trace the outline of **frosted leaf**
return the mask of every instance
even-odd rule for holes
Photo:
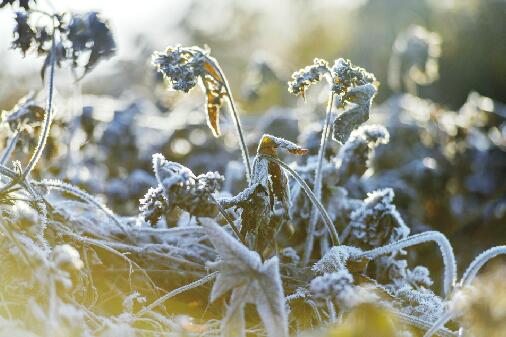
[[[180,164],[166,160],[161,154],[153,154],[153,167],[158,183],[157,188],[150,188],[144,198],[140,200],[140,210],[144,217],[144,219],[154,225],[165,212],[170,212],[174,207],[178,207],[188,212],[194,216],[215,216],[218,212],[217,206],[212,198],[212,194],[218,190],[224,179],[218,172],[207,172],[196,177],[190,169]]]
[[[335,119],[333,123],[333,138],[343,145],[350,136],[351,132],[369,119],[369,113],[372,101],[373,98],[377,91],[374,85],[370,83],[349,89],[348,94],[348,99],[352,102],[350,107],[345,110],[339,115]]]
[[[347,232],[346,241],[353,245],[366,249],[377,247],[400,240],[408,236],[410,231],[405,224],[392,201],[394,196],[393,189],[386,188],[369,193],[362,206],[351,214],[351,221]]]
[[[389,139],[389,133],[383,126],[375,125],[364,125],[353,131],[347,141],[338,153],[337,161],[339,180],[343,181],[354,175],[359,177],[363,175],[367,169],[367,162],[373,150],[379,145],[388,143]]]
[[[335,272],[346,269],[346,264],[349,259],[353,259],[353,257],[358,256],[362,252],[359,248],[348,246],[341,245],[333,247],[317,262],[316,262],[312,268],[313,271],[317,273],[330,273]]]
[[[206,229],[209,239],[215,248],[221,259],[216,262],[210,263],[211,268],[216,269],[218,274],[211,293],[211,302],[232,289],[232,297],[225,317],[232,317],[237,314],[237,310],[242,311],[246,303],[254,303],[266,329],[268,337],[288,336],[288,325],[282,285],[279,270],[279,262],[276,256],[263,263],[258,253],[251,251],[231,236],[211,219],[203,218],[201,223]],[[237,317],[233,320],[237,323]]]

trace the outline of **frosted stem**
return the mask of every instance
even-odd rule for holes
[[[249,185],[252,173],[250,161],[249,152],[247,146],[236,106],[232,94],[228,81],[225,76],[217,60],[211,57],[207,56],[207,58],[214,67],[220,76],[225,90],[230,107],[231,113],[237,132],[239,138],[242,155],[243,162],[246,169],[246,177]]]
[[[363,256],[371,259],[381,255],[392,253],[404,248],[432,241],[436,243],[440,249],[444,264],[445,271],[444,275],[443,290],[444,295],[448,296],[456,282],[457,274],[455,258],[452,247],[447,238],[442,233],[435,231],[428,231],[423,233],[417,234],[398,241],[391,244],[376,248],[361,254]]]
[[[464,274],[459,284],[461,287],[469,285],[475,278],[477,274],[484,265],[493,258],[497,256],[506,254],[506,245],[501,246],[497,246],[489,249],[483,252],[474,259],[470,264]]]
[[[114,213],[88,193],[76,187],[66,183],[58,181],[52,180],[42,180],[44,181],[34,183],[37,185],[41,185],[49,188],[53,188],[59,190],[69,193],[90,204],[96,207],[106,214],[125,235],[130,236],[129,232],[128,232],[123,224],[114,214]]]
[[[332,114],[332,110],[335,95],[333,91],[331,91],[329,96],[325,120],[322,132],[318,154],[317,166],[315,171],[314,188],[314,193],[318,201],[321,202],[322,194],[322,175],[323,161],[325,154],[327,142],[330,131],[330,125]],[[314,239],[318,217],[316,210],[316,207],[313,206],[310,218],[306,243],[303,259],[303,265],[307,265],[311,256],[314,244]]]
[[[333,223],[324,207],[318,200],[307,184],[300,176],[300,175],[289,166],[285,163],[279,159],[269,155],[261,154],[259,156],[264,158],[279,165],[289,172],[292,176],[300,185],[306,194],[317,208],[326,226],[330,233],[331,240],[333,245],[340,245],[339,236],[335,228]]]
[[[200,286],[212,280],[217,276],[218,272],[214,272],[204,277],[186,285],[173,290],[161,297],[156,300],[149,305],[145,307],[135,314],[136,318],[142,316],[156,307],[160,305],[171,298],[179,294],[192,289]]]
[[[50,74],[48,82],[48,94],[47,103],[45,111],[44,123],[43,128],[40,135],[38,143],[34,152],[23,173],[23,178],[27,178],[36,165],[41,156],[46,144],[47,138],[48,138],[53,116],[53,111],[52,113],[53,106],[52,106],[54,90],[54,78],[56,57],[55,40],[56,29],[53,28],[51,49],[50,60]]]

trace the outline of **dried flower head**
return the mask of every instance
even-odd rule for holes
[[[331,89],[334,92],[339,95],[343,95],[342,104],[347,101],[352,97],[352,94],[348,95],[348,91],[352,88],[368,84],[372,84],[377,86],[377,82],[375,76],[371,73],[368,72],[363,68],[353,65],[350,60],[339,58],[334,64],[331,69],[333,81]]]
[[[220,110],[224,102],[224,98],[229,96],[226,86],[226,80],[221,73],[218,66],[217,61],[210,57],[208,51],[195,46],[191,47],[184,47],[178,45],[174,47],[168,47],[165,52],[154,52],[152,59],[152,63],[163,76],[168,80],[171,89],[186,92],[188,92],[196,86],[200,79],[204,93],[206,94],[207,120],[208,125],[216,137],[220,135],[219,116]]]
[[[292,74],[293,81],[288,82],[288,91],[296,96],[300,95],[305,99],[305,93],[309,86],[313,84],[317,83],[321,81],[325,75],[329,74],[329,66],[326,60],[315,58],[312,65],[307,66]]]
[[[171,212],[176,206],[188,212],[194,216],[205,216],[212,217],[216,215],[218,211],[217,206],[211,197],[214,192],[218,191],[224,179],[224,177],[217,172],[207,172],[196,177],[191,170],[180,164],[166,160],[160,153],[153,155],[153,165],[156,177],[159,184],[157,188],[150,188],[144,198],[140,200],[140,210],[143,215],[145,220],[154,225],[165,212]]]
[[[183,47],[180,45],[173,47],[169,47],[163,52],[155,52],[152,57],[152,63],[163,76],[169,80],[170,85],[173,90],[188,92],[194,87],[196,86],[200,77],[205,75],[204,65],[206,62],[206,51],[205,51],[198,47]]]
[[[2,1],[0,4],[0,8],[2,8],[9,4],[12,5],[16,2],[19,2],[19,7],[26,9],[24,10],[29,10],[30,8],[30,4],[31,0],[2,0]],[[33,0],[34,4],[36,1],[37,0]]]
[[[28,23],[29,15],[24,12],[16,12],[16,19],[15,17],[16,25],[13,33],[15,38],[12,44],[12,48],[15,49],[19,48],[22,52],[24,56],[26,54],[32,43],[32,42],[36,35],[36,33],[31,27]]]

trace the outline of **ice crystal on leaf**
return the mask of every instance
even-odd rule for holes
[[[222,228],[210,219],[204,218],[200,220],[206,229],[207,235],[220,257],[218,261],[208,264],[211,268],[217,270],[218,274],[211,293],[211,301],[214,301],[229,291],[233,291],[224,321],[224,332],[226,336],[244,336],[244,307],[247,302],[255,304],[269,337],[279,337],[288,336],[287,315],[284,300],[283,289],[279,269],[279,262],[276,256],[263,263],[258,253],[251,251],[231,236]]]

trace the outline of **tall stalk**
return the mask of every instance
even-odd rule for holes
[[[246,176],[248,184],[249,184],[251,178],[252,172],[249,154],[245,139],[244,134],[237,110],[228,81],[225,76],[218,62],[214,59],[208,56],[206,57],[215,68],[221,78],[221,81],[224,87],[229,104],[235,127],[239,138],[240,146],[242,154],[243,163],[246,169]]]
[[[55,40],[56,30],[53,24],[52,40],[51,44],[50,67],[50,75],[48,81],[48,94],[43,128],[39,137],[39,141],[33,154],[23,173],[23,179],[27,178],[36,165],[41,156],[45,146],[48,138],[53,116],[52,107],[53,102],[54,86],[54,78],[56,57]]]
[[[322,132],[318,154],[318,158],[314,181],[314,189],[313,191],[318,201],[321,202],[322,194],[322,178],[323,160],[326,152],[327,142],[330,132],[331,127],[330,126],[332,114],[332,109],[334,104],[335,94],[332,90],[330,91],[328,100],[325,120]],[[303,265],[307,265],[311,256],[314,244],[314,239],[318,217],[315,206],[313,207],[311,212],[305,249],[303,259]]]

